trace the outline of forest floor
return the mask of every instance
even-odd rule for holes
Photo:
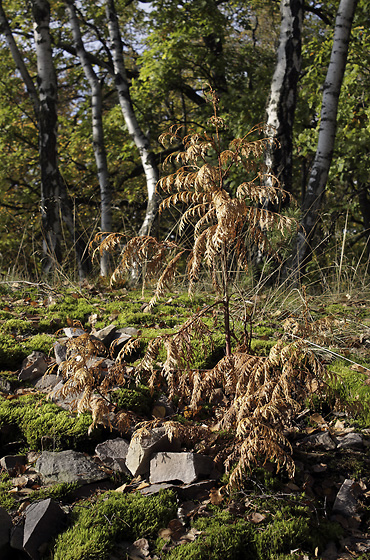
[[[22,484],[19,480],[26,470],[14,476],[2,469],[0,485],[0,506],[9,511],[14,521],[19,520],[28,504],[51,495],[70,512],[68,527],[44,552],[42,557],[69,560],[138,558],[172,560],[246,559],[257,560],[370,559],[370,294],[360,292],[307,295],[303,289],[281,294],[277,291],[254,294],[239,291],[231,301],[231,326],[235,336],[234,349],[243,338],[243,353],[264,358],[277,343],[289,344],[298,340],[306,345],[329,374],[325,380],[325,391],[312,391],[285,425],[284,436],[291,446],[289,453],[295,464],[295,473],[289,477],[284,469],[277,469],[277,462],[257,455],[250,470],[246,471],[239,486],[228,487],[230,475],[219,462],[220,478],[211,489],[185,500],[171,490],[166,499],[167,513],[156,513],[155,525],[136,512],[129,531],[123,512],[116,527],[104,511],[100,519],[101,527],[90,529],[90,540],[84,548],[78,544],[82,538],[86,540],[86,522],[81,513],[88,506],[96,517],[118,494],[101,487],[88,496],[67,485]],[[200,313],[209,333],[208,345],[193,339],[191,371],[209,371],[224,355],[223,317],[210,290],[190,298],[181,290],[170,293],[151,309],[147,308],[151,292],[117,290],[93,285],[52,287],[44,283],[10,282],[1,284],[0,337],[0,456],[24,454],[29,458],[26,468],[33,469],[35,460],[52,440],[53,452],[71,448],[93,455],[96,444],[110,438],[133,433],[142,422],[155,421],[155,426],[170,420],[189,433],[186,450],[221,458],[236,440],[234,430],[216,430],[220,407],[230,398],[224,386],[218,387],[218,397],[192,409],[186,399],[174,398],[165,413],[158,397],[167,398],[169,390],[162,376],[155,396],[147,389],[148,376],[142,375],[140,385],[129,382],[121,396],[119,412],[126,413],[126,427],[120,431],[99,426],[89,431],[92,419],[88,410],[79,417],[71,412],[59,422],[56,408],[32,382],[18,379],[23,360],[33,351],[46,353],[50,372],[55,372],[53,345],[64,338],[66,328],[80,328],[91,335],[112,324],[119,328],[134,328],[132,351],[119,355],[118,361],[132,381],[150,342],[160,336],[168,337],[180,331],[184,322]],[[150,485],[145,477],[130,477],[110,470],[109,488],[123,488],[119,499],[125,500],[123,511],[130,511],[139,492]],[[161,368],[167,358],[163,348],[156,358],[156,369]],[[37,411],[37,421],[25,413],[30,408]],[[117,352],[110,351],[112,362],[117,361]],[[204,429],[212,435],[202,440]]]

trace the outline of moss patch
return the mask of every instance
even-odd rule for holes
[[[136,412],[137,414],[151,416],[151,413],[156,396],[151,394],[150,389],[142,384],[133,388],[122,388],[117,390],[112,393],[112,400],[117,404],[117,408],[129,411]]]
[[[30,448],[34,450],[49,448],[56,450],[75,448],[94,439],[88,437],[88,429],[91,422],[91,414],[85,413],[76,417],[52,403],[43,399],[40,395],[25,395],[16,399],[8,400],[0,397],[0,427],[4,427],[1,444],[6,443],[14,438],[22,437]]]
[[[103,560],[107,558],[115,543],[121,541],[133,541],[141,537],[154,538],[159,530],[167,524],[176,514],[176,500],[173,492],[165,492],[153,497],[144,497],[139,494],[132,494],[124,495],[114,492],[109,492],[102,496],[93,504],[89,502],[76,507],[72,514],[71,527],[57,538],[54,548],[53,555],[54,560]]]

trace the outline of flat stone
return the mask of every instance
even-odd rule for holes
[[[161,451],[178,451],[180,448],[180,442],[175,438],[170,442],[163,427],[151,429],[148,434],[142,434],[139,436],[134,433],[132,438],[130,444],[126,458],[126,465],[133,476],[141,475],[149,472],[150,462],[151,456],[155,453]]]
[[[358,507],[358,501],[357,497],[361,492],[359,485],[355,481],[350,479],[346,479],[343,483],[336,497],[333,507],[333,513],[338,513],[346,517],[351,517],[357,514]]]
[[[95,449],[96,453],[101,460],[103,462],[115,471],[131,474],[126,465],[126,458],[129,446],[129,443],[125,440],[121,438],[115,438],[117,439],[108,440],[97,445]]]
[[[8,473],[12,475],[21,467],[26,465],[27,464],[27,460],[26,456],[22,455],[6,455],[0,459],[0,466],[5,469]]]
[[[177,490],[179,488],[176,485],[167,483],[162,483],[158,484],[152,484],[144,488],[138,490],[142,495],[146,496],[158,494],[161,490],[166,490],[173,489]]]
[[[44,391],[48,392],[58,385],[58,383],[62,380],[61,376],[54,374],[47,374],[38,379],[35,383],[34,386],[37,390],[42,392]]]
[[[10,536],[12,525],[12,521],[10,516],[4,508],[0,507],[0,555],[2,550],[3,550],[9,545],[10,541]]]
[[[0,391],[4,392],[5,393],[11,393],[13,389],[12,385],[9,380],[5,378],[0,376]]]
[[[115,337],[117,329],[117,327],[113,324],[111,324],[98,331],[94,332],[94,336],[98,339],[108,348]]]
[[[345,435],[336,437],[337,447],[339,449],[354,449],[354,450],[363,448],[363,439],[361,434],[352,432]]]
[[[107,478],[107,474],[101,470],[91,458],[86,456],[82,453],[70,450],[59,452],[52,452],[46,451],[42,453],[36,462],[35,468],[41,475],[44,483],[59,482],[87,484]]]
[[[67,357],[67,349],[66,345],[62,344],[59,342],[55,342],[53,346],[55,358],[58,365],[65,361]]]
[[[68,338],[75,338],[85,334],[87,334],[86,331],[80,328],[74,327],[67,327],[63,329],[63,330],[65,334]]]
[[[328,432],[322,432],[310,435],[300,442],[300,445],[303,445],[304,447],[316,449],[322,449],[327,451],[332,450],[336,448],[336,444],[335,443]]]
[[[65,513],[57,503],[49,498],[33,504],[29,505],[24,512],[25,520],[23,534],[23,548],[33,560],[38,560],[41,558],[40,549],[42,545],[46,544],[62,529],[65,518]]]
[[[154,454],[150,462],[150,477],[149,479],[151,483],[158,483],[179,480],[186,484],[190,484],[194,482],[201,476],[210,474],[214,466],[213,459],[205,455],[188,452],[179,453],[165,452],[159,452]]]
[[[23,381],[28,380],[32,380],[37,379],[43,376],[49,366],[46,360],[46,355],[40,352],[33,351],[25,360],[22,365],[22,368],[18,376],[18,379]]]
[[[176,487],[177,494],[181,500],[192,500],[201,501],[208,498],[210,490],[217,485],[217,480],[213,479],[204,480],[190,484],[183,485]]]

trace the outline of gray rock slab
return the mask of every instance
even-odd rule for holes
[[[126,458],[129,447],[129,443],[122,438],[116,438],[101,443],[96,446],[95,451],[99,458],[112,469],[118,472],[123,472],[127,474],[131,474],[126,465]]]
[[[141,489],[139,491],[142,495],[147,496],[158,494],[161,490],[166,490],[173,489],[177,490],[178,487],[175,485],[167,483],[161,483],[159,484],[151,484],[151,485]]]
[[[87,484],[107,478],[107,474],[101,470],[91,458],[86,456],[82,453],[70,450],[59,452],[52,452],[46,451],[42,453],[36,462],[35,469],[41,474],[44,483],[55,482],[62,483],[60,482],[72,483]]]
[[[201,476],[209,475],[213,469],[214,465],[213,459],[205,455],[188,452],[179,453],[167,452],[159,452],[154,454],[150,462],[150,475],[149,479],[151,483],[155,483],[168,482],[178,480],[186,484],[194,483]]]
[[[11,530],[10,541],[10,545],[12,549],[21,550],[23,551],[23,546],[24,524],[24,518],[21,518],[14,526]]]
[[[33,504],[29,505],[26,509],[24,514],[25,518],[23,536],[23,548],[33,560],[37,560],[41,559],[40,548],[47,543],[62,529],[66,514],[57,503],[49,498]]]
[[[13,474],[18,468],[23,466],[27,464],[27,460],[26,456],[22,455],[6,455],[0,459],[0,466],[8,472],[9,474]]]
[[[338,513],[346,517],[350,517],[356,515],[359,505],[358,500],[358,496],[361,492],[359,485],[355,481],[350,479],[346,479],[339,490],[333,505],[333,513]]]
[[[321,432],[319,433],[310,435],[300,442],[302,446],[313,449],[319,449],[323,450],[328,451],[332,450],[336,448],[336,444],[335,443],[328,432]]]
[[[94,332],[94,336],[98,339],[108,348],[115,337],[116,332],[118,328],[113,324],[111,324],[98,331]]]
[[[10,534],[12,526],[12,521],[10,516],[4,508],[0,507],[0,553],[10,542]]]
[[[126,458],[126,465],[133,476],[141,475],[149,472],[150,460],[153,454],[160,451],[170,451],[174,452],[180,450],[180,442],[175,438],[170,442],[163,427],[151,429],[149,433],[139,435],[136,433],[133,434]]]
[[[37,390],[42,392],[44,391],[48,392],[58,385],[58,383],[62,380],[61,376],[54,374],[47,374],[40,378],[35,382],[34,386]]]
[[[200,501],[205,499],[209,497],[209,493],[212,488],[217,486],[217,480],[213,479],[204,480],[190,484],[182,485],[176,488],[177,493],[180,499],[185,500],[195,500]]]
[[[58,342],[55,342],[53,346],[55,358],[58,365],[67,359],[67,346]]]
[[[345,435],[336,437],[337,449],[351,449],[358,450],[363,448],[363,437],[358,433],[352,433],[352,432]]]
[[[68,338],[75,338],[85,334],[87,334],[86,331],[80,328],[74,327],[67,327],[63,329],[63,330],[65,334]]]
[[[119,336],[123,334],[128,335],[129,335],[132,337],[134,337],[138,335],[138,329],[134,327],[122,327],[124,328],[120,328],[116,331]]]
[[[12,384],[9,380],[5,378],[0,376],[0,391],[4,392],[5,393],[11,393],[13,389]]]
[[[24,381],[37,379],[43,376],[49,366],[46,360],[46,356],[42,353],[38,352],[34,352],[26,358],[26,365],[23,366],[18,376],[18,379]]]

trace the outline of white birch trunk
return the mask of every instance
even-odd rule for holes
[[[336,126],[339,97],[347,60],[352,23],[357,3],[357,0],[341,0],[336,17],[332,50],[326,78],[324,83],[320,124],[317,149],[302,206],[302,215],[291,265],[291,273],[296,281],[313,252],[310,244],[319,216],[319,212],[326,185],[333,154],[336,132]]]
[[[153,227],[153,224],[157,214],[159,202],[159,198],[156,192],[156,186],[159,179],[159,174],[158,167],[155,161],[154,155],[150,148],[149,140],[141,129],[137,120],[131,99],[124,61],[123,54],[123,48],[117,15],[113,0],[106,0],[106,12],[108,23],[108,27],[113,57],[115,79],[115,83],[123,116],[130,135],[133,139],[139,151],[142,164],[146,179],[148,198],[146,214],[138,235],[149,235]]]
[[[93,146],[100,189],[101,203],[101,230],[104,232],[110,232],[112,228],[111,190],[105,146],[102,113],[102,93],[100,81],[93,68],[83,44],[79,23],[76,13],[75,7],[73,1],[67,0],[67,11],[72,31],[74,44],[83,69],[86,77],[89,82],[91,90],[92,110],[92,126]],[[103,254],[101,260],[101,275],[106,276],[109,272],[109,263],[108,254]]]
[[[281,22],[279,44],[277,54],[277,60],[272,80],[269,100],[266,111],[268,128],[272,129],[271,133],[277,141],[276,145],[267,151],[265,162],[269,172],[278,177],[284,189],[291,192],[292,188],[292,156],[293,148],[292,135],[294,120],[297,95],[297,86],[301,68],[301,33],[303,17],[303,0],[282,0],[280,5],[281,17]]]

